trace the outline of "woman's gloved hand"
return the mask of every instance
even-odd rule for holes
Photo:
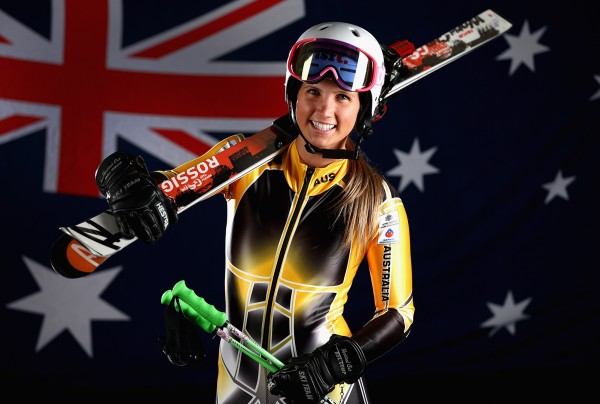
[[[268,375],[268,385],[271,393],[285,397],[294,404],[307,403],[317,403],[333,390],[336,384],[343,382],[348,383],[355,383],[364,371],[367,363],[365,356],[360,347],[355,341],[348,337],[334,334],[327,343],[316,349],[312,353],[292,358],[283,368],[276,372]]]
[[[123,152],[116,152],[103,159],[96,172],[96,182],[99,190],[106,198],[109,205],[109,210],[114,214],[121,233],[127,238],[137,237],[148,244],[152,244],[161,238],[168,226],[178,220],[177,210],[170,198],[165,195],[151,177],[142,157]]]

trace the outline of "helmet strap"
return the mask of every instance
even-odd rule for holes
[[[300,135],[305,142],[305,148],[307,152],[313,154],[320,153],[324,158],[358,160],[359,158],[360,146],[365,137],[366,132],[373,132],[369,124],[368,127],[363,129],[362,131],[357,130],[358,137],[356,141],[354,150],[330,149],[322,149],[315,146],[308,141],[301,131],[299,131]]]
[[[302,133],[300,130],[300,135],[305,142],[305,148],[308,153],[314,154],[318,153],[322,155],[323,158],[338,159],[348,159],[357,160],[359,151],[359,141],[357,141],[355,150],[329,149],[325,149],[319,148],[310,143]]]

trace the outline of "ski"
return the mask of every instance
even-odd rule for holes
[[[412,45],[406,41],[400,41],[389,46],[402,56],[402,65],[399,80],[386,95],[387,98],[413,83],[419,80],[449,63],[454,61],[493,39],[499,37],[512,27],[512,24],[492,10],[488,9],[437,38],[418,48],[411,53],[407,55],[407,48],[411,49]]]
[[[218,143],[205,154],[179,167],[179,174],[160,183],[161,190],[175,202],[178,214],[213,195],[254,169],[274,159],[296,135],[287,114],[285,115],[274,121],[272,125],[255,134],[246,138],[240,135],[233,135]],[[126,239],[120,232],[113,214],[108,210],[73,226],[59,228],[64,233],[51,245],[50,260],[53,269],[59,274],[68,278],[78,278],[92,273],[107,259],[137,240],[137,238]]]
[[[255,168],[274,159],[296,136],[288,116],[284,115],[273,122],[271,126],[246,138],[234,135],[220,142],[205,154],[179,167],[184,167],[179,174],[159,184],[163,192],[174,200],[178,213],[217,193]],[[386,99],[400,90],[506,32],[512,25],[492,10],[487,10],[417,49],[408,41],[399,41],[389,46],[398,56],[402,63],[394,64],[396,78],[394,86],[384,95]],[[63,233],[51,246],[50,261],[53,269],[59,274],[68,278],[78,278],[92,273],[109,258],[134,242],[136,238],[126,239],[120,233],[114,217],[109,210],[73,226],[59,228]]]

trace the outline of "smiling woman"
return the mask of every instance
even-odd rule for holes
[[[349,136],[355,124],[360,107],[358,93],[341,89],[332,79],[326,79],[313,84],[303,82],[297,96],[296,111],[296,121],[306,145],[297,149],[301,157],[306,164],[316,167],[324,167],[333,161],[313,151],[315,149],[326,149],[345,150],[354,148],[349,141]]]
[[[370,33],[356,25],[340,22],[325,22],[305,31],[289,51],[285,88],[289,124],[296,135],[275,158],[228,185],[221,192],[228,204],[225,283],[229,324],[242,329],[266,351],[284,364],[281,368],[264,370],[255,362],[242,358],[231,344],[221,342],[216,402],[247,401],[256,396],[261,401],[278,401],[277,395],[293,403],[318,402],[323,399],[357,404],[370,402],[363,374],[368,365],[404,340],[410,332],[413,320],[412,275],[408,221],[404,206],[396,191],[378,171],[372,167],[359,147],[363,138],[371,134],[371,125],[383,110],[383,88],[395,84],[384,80],[387,76],[382,47]],[[116,153],[100,164],[96,177],[123,234],[133,235],[148,243],[155,243],[177,220],[176,207],[169,203],[148,178],[163,180],[180,176],[181,167],[149,174],[140,158]],[[363,260],[367,265],[371,277],[375,316],[361,327],[352,330],[343,315],[349,291]]]
[[[330,198],[328,184],[350,193],[349,180],[338,178],[337,164],[351,166],[356,143],[397,189],[409,213],[417,319],[407,340],[367,366],[365,374],[372,402],[388,402],[390,395],[419,402],[454,397],[469,402],[556,398],[562,392],[569,393],[569,402],[586,402],[585,394],[596,394],[600,331],[600,275],[596,240],[588,232],[599,227],[596,188],[600,147],[600,70],[589,53],[597,48],[597,15],[583,7],[554,7],[549,2],[493,1],[513,28],[473,1],[375,2],[272,0],[245,1],[99,0],[95,1],[33,0],[0,0],[0,171],[3,175],[2,306],[3,392],[24,394],[62,388],[59,399],[98,397],[112,389],[116,400],[129,390],[138,398],[192,396],[198,403],[212,402],[217,392],[217,373],[236,369],[237,390],[220,388],[221,401],[229,394],[232,402],[283,401],[258,390],[260,376],[245,362],[226,353],[220,361],[217,340],[205,335],[206,360],[200,366],[174,367],[165,357],[157,334],[165,327],[159,293],[183,278],[204,297],[227,308],[236,327],[251,327],[253,336],[283,360],[315,350],[301,345],[305,334],[332,333],[329,322],[343,316],[354,339],[377,307],[396,288],[385,266],[373,281],[366,265],[357,270],[347,295],[341,280],[335,291],[318,279],[328,271],[335,251],[347,256],[337,239],[343,219],[328,228],[340,207],[318,211]],[[402,82],[391,91],[384,118],[373,124],[374,134],[359,144],[356,129],[343,149],[315,151],[333,161],[324,168],[301,163],[297,149],[306,150],[303,138],[281,152],[289,153],[263,170],[241,198],[226,203],[221,195],[193,206],[153,247],[133,240],[101,264],[78,247],[70,249],[87,271],[86,279],[58,279],[48,261],[49,246],[62,234],[59,226],[83,227],[112,250],[115,237],[87,221],[102,212],[114,220],[92,177],[102,158],[117,150],[143,156],[150,170],[166,170],[197,158],[222,139],[240,132],[251,138],[281,116],[290,122],[283,94],[287,55],[305,28],[333,19],[358,23],[386,45],[403,38],[414,42],[416,51],[402,59]],[[295,81],[346,75],[344,62],[353,65],[355,50],[343,52],[336,38],[314,50],[308,73]],[[387,222],[383,216],[379,232],[382,244],[398,236],[395,216]],[[305,200],[294,180],[315,168]],[[321,310],[334,293],[348,298],[326,314]],[[231,233],[224,231],[226,215],[233,215]],[[381,283],[381,296],[373,297],[372,282]],[[362,105],[369,92],[357,92]],[[269,200],[256,195],[270,189]],[[341,84],[356,81],[343,76]]]

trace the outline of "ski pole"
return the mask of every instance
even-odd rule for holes
[[[179,305],[183,313],[187,318],[195,321],[206,332],[211,333],[216,330],[216,334],[221,338],[273,373],[282,368],[284,364],[249,337],[230,323],[227,319],[225,314],[206,302],[204,298],[197,296],[193,290],[188,288],[182,279],[176,284],[172,290],[168,290],[164,292],[161,298],[161,304],[169,305],[173,297],[179,298]],[[335,402],[326,396],[318,404],[335,404]],[[241,343],[226,333],[224,327],[243,342]],[[254,351],[242,344],[246,342]]]
[[[278,369],[261,357],[261,356],[227,334],[222,328],[217,326],[198,313],[184,301],[180,297],[179,304],[185,317],[192,320],[205,331],[209,333],[215,331],[217,335],[263,366],[269,371],[274,372]],[[161,304],[169,305],[174,296],[172,290],[168,290],[161,296]],[[219,314],[218,310],[215,314]],[[203,300],[203,298],[198,298]]]
[[[161,298],[161,303],[168,305],[173,297],[178,297],[180,301],[182,310],[184,315],[195,322],[204,330],[209,333],[215,331],[218,336],[264,367],[271,372],[275,372],[285,365],[284,364],[249,337],[230,323],[227,319],[226,314],[217,310],[214,306],[207,303],[204,298],[197,296],[194,291],[186,286],[185,281],[181,280],[172,289],[165,292]],[[228,331],[240,340],[240,342],[227,333]]]
[[[172,290],[174,296],[178,297],[185,302],[199,314],[220,329],[224,327],[234,335],[256,352],[257,355],[262,356],[268,360],[277,367],[274,372],[285,365],[271,354],[259,345],[251,338],[235,327],[228,321],[225,313],[219,311],[212,305],[206,303],[205,299],[196,295],[194,291],[186,286],[185,281],[182,280],[177,283]],[[235,346],[238,341],[226,335],[232,342]],[[246,348],[243,344],[242,347]]]
[[[191,320],[195,323],[201,328],[208,333],[212,333],[216,328],[216,326],[206,319],[200,315],[188,305],[184,301],[180,300],[179,303],[181,310],[185,317]],[[161,304],[169,305],[171,301],[174,296],[171,290],[166,290],[163,294],[161,298]]]

